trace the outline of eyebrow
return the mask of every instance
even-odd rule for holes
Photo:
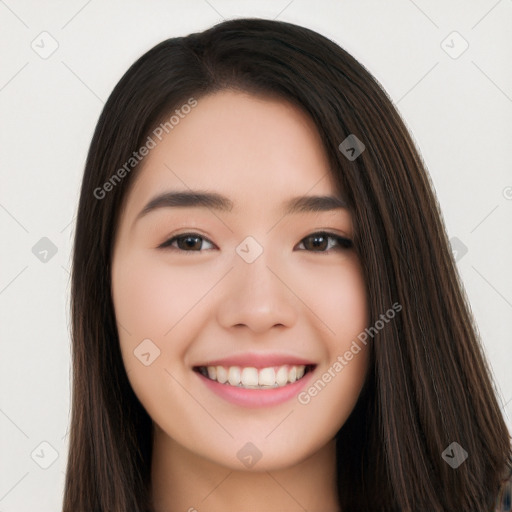
[[[169,191],[159,194],[150,200],[137,216],[134,222],[152,211],[162,208],[185,207],[203,207],[213,209],[219,211],[231,211],[234,205],[232,201],[227,197],[217,193],[195,190],[187,191]],[[289,199],[284,204],[282,214],[307,213],[314,213],[344,209],[348,209],[347,202],[343,199],[338,197],[327,195],[320,196],[300,196]]]

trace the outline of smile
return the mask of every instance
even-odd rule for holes
[[[311,370],[313,365],[291,365],[271,366],[262,368],[248,367],[215,365],[217,366],[201,366],[194,369],[210,380],[229,386],[247,389],[272,389],[284,387],[301,379]]]

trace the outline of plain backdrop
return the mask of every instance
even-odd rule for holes
[[[512,174],[510,153],[512,137],[512,0],[436,1],[418,0],[358,1],[256,0],[123,1],[77,0],[48,2],[0,0],[0,225],[2,234],[0,276],[0,512],[58,511],[61,506],[66,462],[70,393],[69,273],[75,214],[87,150],[103,104],[122,75],[139,56],[164,39],[202,30],[227,18],[251,16],[289,21],[315,30],[337,42],[367,67],[389,93],[411,132],[429,169],[449,236],[457,253],[458,265],[492,370],[507,423],[512,428],[512,344],[512,276],[511,265]]]

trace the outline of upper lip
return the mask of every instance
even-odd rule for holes
[[[292,355],[281,354],[247,353],[234,355],[220,359],[210,360],[206,362],[195,366],[195,367],[218,366],[228,367],[233,366],[261,368],[288,365],[314,365],[313,361]]]

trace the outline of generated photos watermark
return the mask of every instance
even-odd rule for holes
[[[180,123],[180,120],[185,118],[198,103],[192,96],[188,101],[179,108],[175,110],[168,120],[157,126],[147,138],[145,143],[136,151],[133,152],[131,157],[100,187],[95,188],[93,192],[95,198],[99,200],[105,198],[106,194],[114,189],[133,169],[141,160],[149,154],[149,152],[157,146],[158,142],[162,141],[164,134],[168,134],[172,130]]]
[[[356,340],[353,340],[349,349],[337,357],[335,362],[307,389],[298,394],[297,398],[300,404],[305,405],[309,404],[313,398],[319,394],[326,386],[330,382],[337,376],[362,349],[360,343],[366,345],[369,337],[373,338],[388,323],[396,316],[396,313],[402,311],[402,305],[396,302],[385,313],[380,315],[380,319],[375,322],[374,326],[369,327],[359,334]]]

